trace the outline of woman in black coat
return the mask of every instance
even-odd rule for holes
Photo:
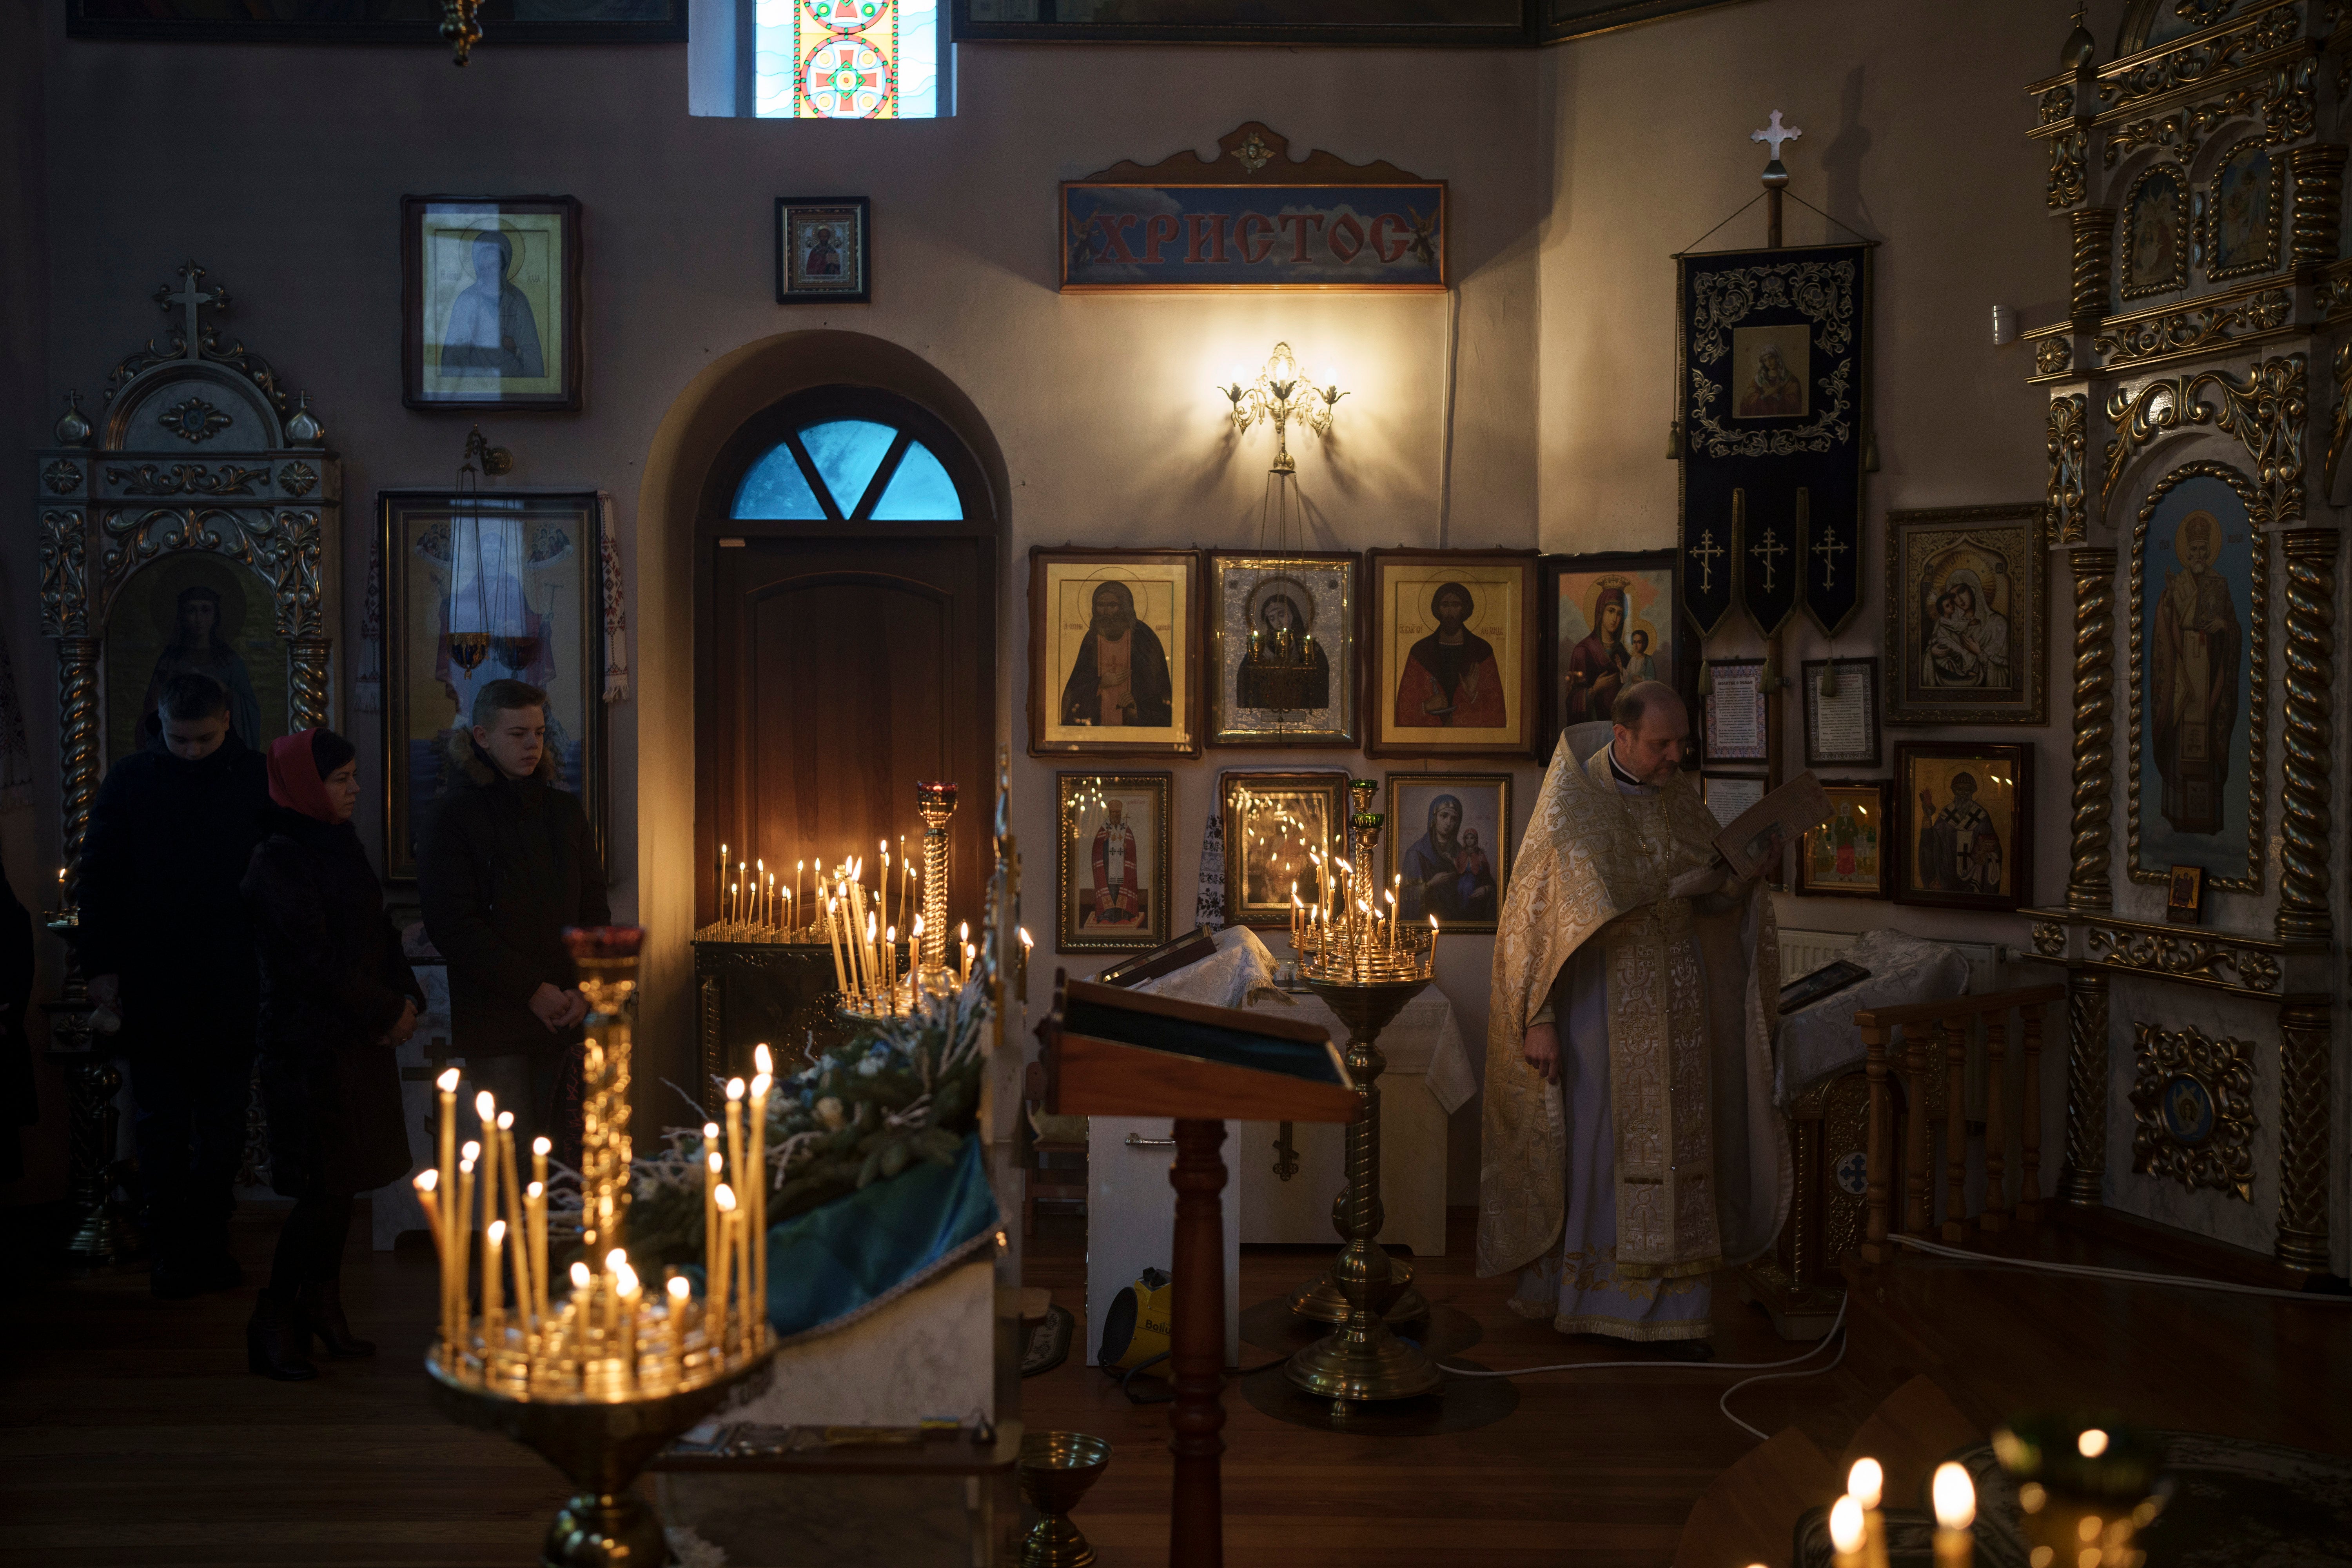
[[[260,1078],[269,1129],[273,1188],[298,1200],[278,1239],[270,1282],[247,1329],[251,1370],[284,1381],[316,1377],[308,1352],[314,1333],[335,1357],[372,1355],[375,1346],[352,1336],[341,1302],[338,1275],[355,1195],[401,1178],[411,1167],[395,1050],[414,1031],[423,995],[383,906],[381,887],[351,823],[359,795],[354,747],[333,731],[315,728],[273,742],[268,759],[271,805],[242,888],[257,934],[260,963]]]

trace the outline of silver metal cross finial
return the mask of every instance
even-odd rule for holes
[[[1751,132],[1750,142],[1768,143],[1773,162],[1780,161],[1782,144],[1787,141],[1801,138],[1803,133],[1801,129],[1787,127],[1783,124],[1782,112],[1777,109],[1771,111],[1767,129]]]

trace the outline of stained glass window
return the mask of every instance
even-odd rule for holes
[[[754,0],[755,111],[759,117],[809,119],[910,119],[936,117],[939,100],[940,0]]]
[[[879,492],[869,516],[873,521],[939,521],[961,520],[964,512],[955,485],[937,455],[908,432],[871,420],[827,420],[803,426],[752,462],[740,484],[730,513],[735,519],[790,521],[859,520],[859,509],[870,491]]]

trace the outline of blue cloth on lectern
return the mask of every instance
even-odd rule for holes
[[[769,1322],[779,1338],[788,1338],[826,1327],[858,1314],[992,1246],[1003,1217],[987,1176],[982,1141],[969,1134],[953,1163],[944,1166],[919,1160],[897,1175],[769,1227]]]

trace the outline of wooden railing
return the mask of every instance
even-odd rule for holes
[[[2042,1054],[2045,1007],[2065,996],[2063,985],[2052,984],[1859,1012],[1853,1018],[1866,1048],[1868,1087],[1866,1233],[1859,1252],[1868,1262],[1885,1262],[1898,1250],[1888,1239],[1893,1163],[1893,1074],[1899,1066],[1911,1092],[1904,1124],[1902,1233],[1927,1237],[1932,1223],[1930,1102],[1940,1097],[1946,1128],[1946,1203],[1940,1238],[1948,1244],[1965,1242],[1977,1231],[1998,1231],[2039,1219],[2041,1205]],[[1969,1139],[1965,1103],[1968,1045],[1971,1022],[1982,1018],[1987,1064],[1983,1209],[1973,1218],[1967,1214],[1966,1191]],[[2008,1198],[2008,1033],[2011,1010],[2021,1013],[2022,1067],[2015,1116],[2020,1136],[2020,1197],[2013,1205]],[[1941,1096],[1932,1094],[1938,1055],[1944,1073]]]

